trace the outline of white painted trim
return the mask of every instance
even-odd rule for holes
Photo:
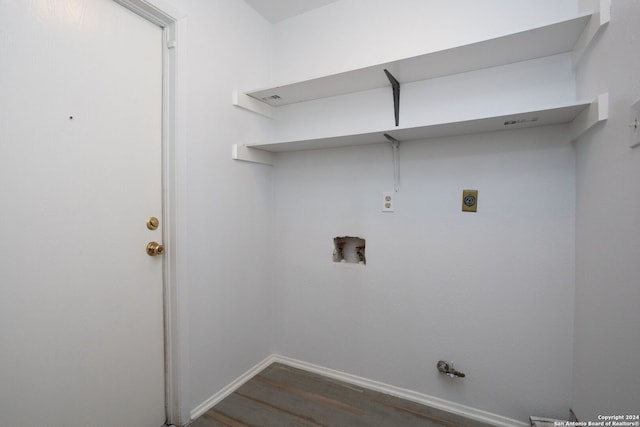
[[[256,99],[250,96],[243,92],[236,90],[232,92],[232,104],[239,107],[256,113],[272,119],[276,119],[276,109],[272,106]]]
[[[394,396],[441,410],[470,419],[490,424],[499,427],[529,427],[530,424],[442,399],[393,386],[354,375],[316,365],[280,355],[275,354],[268,357],[232,382],[221,390],[199,405],[191,411],[191,420],[194,420],[206,412],[232,393],[254,376],[273,363],[280,363],[285,365],[321,375],[354,385]]]
[[[160,27],[165,28],[175,23],[178,19],[179,14],[168,5],[160,1],[162,0],[113,0],[140,16]]]
[[[181,426],[185,420],[181,412],[182,402],[180,384],[180,345],[178,323],[178,301],[177,292],[179,275],[178,271],[179,261],[178,242],[182,235],[178,227],[179,221],[179,176],[183,176],[180,167],[184,160],[178,155],[177,134],[177,95],[178,91],[177,80],[177,43],[178,25],[177,21],[164,28],[165,33],[163,107],[164,121],[163,138],[164,154],[163,158],[164,220],[164,234],[166,251],[164,263],[165,343],[165,391],[167,422]]]
[[[252,148],[245,145],[239,144],[232,144],[232,159],[237,160],[245,161],[255,163],[259,163],[269,165],[273,165],[275,160],[274,158],[275,154],[271,152],[263,150]]]
[[[596,99],[569,124],[572,138],[572,141],[576,141],[590,129],[595,125],[600,122],[608,119],[609,103],[608,93],[602,94]]]
[[[610,22],[611,18],[611,0],[600,0],[599,12],[600,14],[600,24],[603,25]]]
[[[190,413],[191,419],[192,421],[199,417],[235,391],[241,386],[259,373],[267,367],[276,361],[276,356],[273,355],[268,357],[247,371],[235,380],[193,409]]]
[[[598,10],[592,15],[590,20],[577,42],[572,53],[572,59],[574,67],[578,65],[591,42],[602,28],[611,20],[611,0],[600,0]]]
[[[186,421],[181,413],[180,370],[180,357],[177,320],[178,316],[177,306],[178,256],[177,243],[179,236],[178,223],[178,209],[179,205],[178,178],[183,159],[178,154],[177,133],[177,105],[178,83],[177,50],[178,20],[185,16],[161,0],[113,0],[119,4],[163,29],[163,56],[163,95],[162,99],[163,117],[162,134],[163,242],[166,249],[163,261],[165,356],[165,392],[166,422],[170,425],[183,425]]]

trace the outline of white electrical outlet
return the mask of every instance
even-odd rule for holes
[[[395,199],[394,201],[395,196],[394,192],[383,192],[382,195],[382,212],[394,212],[395,203]]]

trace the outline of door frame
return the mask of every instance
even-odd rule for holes
[[[177,285],[179,274],[177,241],[179,232],[178,213],[180,194],[178,186],[179,173],[184,170],[183,166],[185,155],[178,149],[177,138],[177,109],[178,103],[177,72],[178,68],[177,41],[179,21],[184,15],[161,0],[112,0],[161,28],[163,33],[162,106],[162,181],[163,241],[166,250],[163,259],[163,295],[165,382],[165,405],[167,425],[182,425],[190,420],[183,419],[182,408],[182,397],[180,383],[180,369],[181,363],[178,334],[178,300]]]

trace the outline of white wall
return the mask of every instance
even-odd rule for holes
[[[569,407],[570,391],[574,252],[574,152],[561,128],[496,133],[403,144],[401,148],[402,188],[396,199],[396,213],[380,213],[382,191],[392,189],[391,152],[385,145],[288,154],[281,157],[276,167],[277,241],[278,350],[281,354],[522,420],[532,414],[565,416]],[[333,236],[356,235],[366,239],[367,267],[331,263]],[[462,381],[451,381],[435,372],[438,359],[453,360],[469,377]],[[479,189],[479,213],[461,214],[461,190],[466,188]]]
[[[576,307],[573,394],[573,408],[580,420],[596,420],[597,415],[626,414],[637,414],[640,407],[640,313],[637,306],[640,299],[640,249],[639,236],[640,200],[637,196],[640,179],[640,148],[630,149],[628,144],[633,132],[627,125],[631,122],[630,105],[640,97],[640,58],[636,53],[640,51],[640,4],[633,0],[613,0],[612,5],[612,19],[609,25],[589,50],[579,68],[578,90],[585,97],[608,91],[610,95],[610,116],[608,121],[581,139],[577,144],[576,277]]]
[[[275,226],[278,353],[521,420],[531,415],[566,417],[570,405],[571,389],[574,280],[575,153],[563,126],[467,136],[401,144],[400,155],[402,182],[395,213],[380,213],[382,191],[393,189],[390,147],[384,145],[280,154],[275,169]],[[438,47],[567,17],[578,10],[575,1],[523,1],[492,1],[482,7],[471,2],[393,1],[385,1],[344,0],[276,25],[277,63],[275,81],[293,81],[418,53]],[[331,260],[333,236],[356,235],[366,238],[367,266],[334,265]],[[349,126],[348,119],[324,120],[331,115],[316,102],[282,110],[285,117],[305,116],[309,132]],[[501,95],[537,99],[556,96],[566,99],[576,94],[573,90],[555,95],[536,83],[528,90],[507,85],[486,108],[495,109]],[[437,359],[453,360],[469,377],[454,382],[436,372]],[[479,213],[461,214],[461,193],[464,188],[479,189]],[[567,63],[561,57],[556,65],[545,62],[542,80],[566,75]],[[305,131],[302,127],[283,125],[279,131],[286,135]],[[496,83],[476,75],[480,93]],[[462,106],[465,93],[450,101],[448,111]],[[494,70],[496,82],[508,75],[506,70]],[[321,116],[312,121],[314,108]]]
[[[265,86],[269,75],[270,53],[273,49],[272,26],[241,0],[167,0],[162,1],[180,11],[178,42],[178,149],[181,156],[179,184],[181,235],[179,240],[180,260],[177,290],[179,339],[181,410],[183,420],[187,420],[191,411],[272,352],[270,270],[270,233],[272,172],[270,167],[234,162],[231,158],[231,143],[249,141],[268,131],[271,121],[231,105],[231,90]]]

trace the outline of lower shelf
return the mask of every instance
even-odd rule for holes
[[[333,136],[324,138],[277,142],[262,144],[235,144],[233,148],[233,159],[266,164],[273,164],[273,153],[283,152],[386,143],[385,132],[400,141],[415,141],[439,137],[469,134],[561,124],[569,124],[573,140],[577,139],[595,124],[608,118],[608,94],[602,94],[595,100],[533,110],[453,122],[430,124],[423,126],[390,129],[364,133]]]

